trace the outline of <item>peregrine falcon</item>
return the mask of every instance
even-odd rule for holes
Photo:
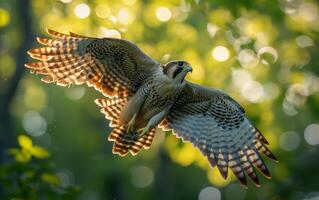
[[[74,33],[64,34],[48,29],[47,32],[53,39],[37,37],[37,41],[45,47],[29,50],[28,54],[39,62],[24,64],[31,72],[44,75],[41,80],[47,83],[55,83],[60,86],[79,85],[85,83],[101,92],[105,97],[95,100],[113,129],[107,140],[114,142],[113,153],[124,156],[130,153],[134,155],[138,154],[142,148],[148,149],[151,145],[157,127],[171,132],[184,141],[188,141],[198,148],[207,159],[212,167],[217,166],[222,176],[226,179],[230,168],[242,185],[247,185],[246,175],[252,179],[255,184],[259,187],[259,181],[255,171],[256,168],[266,177],[270,178],[269,172],[260,155],[261,153],[276,161],[275,157],[267,147],[269,143],[261,133],[248,119],[242,106],[224,92],[216,89],[204,87],[184,80],[185,76],[193,70],[190,64],[185,61],[172,61],[162,65],[145,54],[134,44],[126,40],[111,38],[96,38],[79,35]]]

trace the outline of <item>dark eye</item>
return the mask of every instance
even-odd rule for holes
[[[178,63],[179,66],[183,66],[184,62],[180,61]]]
[[[173,78],[175,78],[181,71],[182,73],[183,68],[182,67],[178,67],[174,72],[173,74]]]

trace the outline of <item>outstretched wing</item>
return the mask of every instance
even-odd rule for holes
[[[218,90],[206,88],[191,83],[187,83],[180,96],[171,109],[170,113],[162,123],[161,126],[164,130],[172,130],[175,135],[185,141],[189,141],[201,151],[208,159],[212,167],[217,166],[220,172],[226,180],[229,167],[238,179],[243,185],[247,185],[245,173],[259,186],[259,181],[254,168],[259,169],[266,177],[270,178],[270,174],[259,153],[262,153],[275,160],[276,159],[266,146],[268,143],[259,131],[251,123],[246,117],[244,113],[244,109],[234,100],[226,94]]]
[[[90,86],[94,86],[98,90],[106,96],[111,97],[116,96],[120,97],[129,96],[135,93],[146,77],[160,70],[160,64],[146,55],[135,45],[128,41],[111,38],[95,38],[87,37],[72,33],[68,35],[60,33],[47,29],[47,33],[53,37],[53,39],[43,38],[37,38],[37,41],[46,46],[28,51],[28,53],[31,57],[41,61],[24,65],[33,72],[45,75],[41,80],[47,83],[55,83],[62,86],[67,86],[73,84],[79,84],[86,83]]]

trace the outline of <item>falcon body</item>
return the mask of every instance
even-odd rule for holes
[[[147,126],[150,121],[153,123],[149,123],[150,128],[153,128],[160,123],[169,112],[171,106],[172,106],[182,90],[182,89],[185,84],[180,82],[176,82],[176,80],[169,77],[163,74],[156,74],[146,80],[134,96],[131,97],[122,110],[120,116],[121,124],[128,124],[131,119],[135,117],[135,126],[139,129]]]
[[[157,127],[167,131],[171,131],[178,137],[190,142],[202,152],[207,158],[212,167],[217,166],[222,176],[226,178],[230,168],[243,185],[247,185],[246,174],[259,187],[259,182],[255,168],[262,172],[266,177],[270,178],[269,172],[260,155],[262,153],[276,161],[275,157],[267,148],[268,143],[257,128],[253,126],[246,116],[243,108],[233,99],[225,93],[216,89],[204,87],[185,81],[185,76],[192,71],[190,64],[185,61],[172,61],[166,64],[162,64],[152,59],[141,51],[138,47],[129,41],[111,38],[97,38],[82,36],[74,33],[64,34],[47,29],[47,33],[54,39],[42,38],[37,38],[38,42],[46,46],[28,51],[30,56],[40,62],[25,64],[31,71],[44,76],[41,80],[47,83],[55,83],[61,86],[77,85],[85,83],[101,92],[106,97],[95,100],[113,129],[109,135],[108,140],[114,142],[113,153],[124,156],[130,153],[134,155],[138,154],[142,148],[150,148]]]

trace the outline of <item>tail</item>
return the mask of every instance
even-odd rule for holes
[[[137,155],[140,151],[142,147],[146,149],[150,148],[151,145],[155,134],[155,128],[146,134],[145,133],[142,137],[138,137],[135,133],[126,133],[126,125],[118,127],[117,127],[113,129],[112,133],[109,135],[108,140],[114,142],[113,148],[112,152],[115,154],[119,154],[120,156],[124,156],[128,154],[129,152],[133,155]]]
[[[126,156],[129,152],[133,155],[137,155],[142,148],[148,149],[151,145],[154,137],[156,128],[152,129],[149,133],[145,134],[141,137],[137,137],[135,133],[127,133],[127,125],[121,125],[119,119],[120,113],[122,109],[127,101],[127,98],[111,98],[107,99],[96,99],[95,102],[97,105],[101,107],[101,111],[105,116],[106,119],[110,120],[110,126],[114,128],[108,138],[109,141],[113,141],[114,143],[112,152],[115,154],[119,154],[121,156]]]

